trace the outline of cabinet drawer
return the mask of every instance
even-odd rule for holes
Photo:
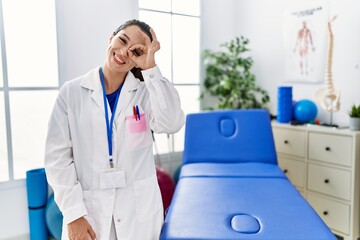
[[[352,137],[333,135],[317,133],[310,132],[309,135],[309,147],[308,145],[309,153],[309,158],[312,159],[327,162],[333,163],[345,166],[351,166],[352,141]]]
[[[335,197],[347,200],[350,200],[351,186],[351,172],[343,170],[335,169],[327,167],[315,165],[316,164],[308,164],[308,189],[329,195]]]
[[[280,158],[279,156],[278,161],[280,167],[284,172],[292,183],[297,186],[303,188],[304,186],[304,179],[305,169],[304,162],[292,160],[281,157]]]
[[[277,152],[291,155],[300,157],[304,157],[305,155],[305,136],[306,138],[305,132],[301,131],[288,130],[288,129],[273,128],[274,138],[276,148]]]
[[[333,201],[308,193],[307,199],[310,204],[327,225],[331,228],[349,235],[350,217],[350,207],[349,205]]]

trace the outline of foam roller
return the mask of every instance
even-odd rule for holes
[[[39,169],[35,169],[27,171],[26,174],[27,177],[26,180],[29,213],[30,238],[32,240],[48,240],[48,233],[46,224],[45,219],[45,209],[47,201],[48,190],[48,186],[47,182],[44,167]]]
[[[29,208],[38,208],[45,207],[47,202],[48,193],[47,188],[48,190],[48,186],[45,173],[45,169],[43,168],[39,168],[41,169],[36,169],[27,171],[26,176],[27,176],[26,181],[27,188],[28,204]]]

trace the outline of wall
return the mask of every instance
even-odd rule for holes
[[[25,239],[29,231],[28,215],[27,202],[27,196],[26,192],[25,181],[16,182],[8,183],[6,187],[1,186],[0,191],[0,214],[1,212],[0,221],[0,239],[7,239],[12,237],[19,236],[20,237],[16,239]]]
[[[107,44],[111,34],[120,24],[129,19],[137,17],[137,8],[136,1],[130,0],[121,0],[123,1],[111,0],[104,1],[98,0],[56,0],[57,11],[58,37],[59,70],[60,74],[60,84],[77,76],[86,72],[92,68],[100,65],[104,63]],[[0,184],[0,239],[28,239],[29,228],[28,221],[27,200],[25,180],[15,182]]]
[[[92,68],[102,65],[105,60],[105,56],[109,39],[114,30],[127,20],[137,17],[137,8],[136,1],[128,0],[117,1],[113,0],[104,1],[98,0],[57,0],[58,32],[59,56],[59,64],[60,80],[61,84],[66,81],[85,73]]]
[[[279,0],[266,1],[264,0],[251,0],[253,1],[239,0],[235,8],[237,13],[236,18],[237,25],[235,30],[238,34],[247,36],[250,40],[251,53],[254,60],[254,72],[257,78],[258,84],[269,91],[271,99],[270,109],[273,114],[276,114],[277,108],[277,87],[280,85],[289,85],[293,86],[293,95],[295,100],[300,100],[305,98],[312,99],[316,90],[325,86],[324,83],[316,84],[292,83],[284,82],[283,33],[283,13],[287,6],[297,1]],[[331,16],[338,15],[337,19],[333,23],[334,42],[333,71],[333,78],[335,87],[341,91],[341,107],[340,111],[334,113],[334,123],[341,125],[348,125],[348,119],[347,112],[353,103],[360,104],[360,25],[360,1],[356,0],[351,0],[339,1],[333,0],[328,2]],[[322,121],[329,122],[330,114],[326,112],[318,106],[319,113],[318,118]]]
[[[324,83],[294,83],[286,82],[284,74],[284,60],[283,19],[284,10],[292,5],[305,2],[298,0],[291,1],[285,0],[236,0],[210,1],[203,1],[202,22],[202,49],[209,49],[216,50],[220,44],[228,41],[236,36],[244,35],[250,39],[250,54],[254,61],[253,72],[256,77],[256,83],[269,92],[271,101],[268,106],[271,113],[276,115],[277,109],[277,87],[281,85],[293,86],[293,100],[309,99],[313,100],[314,93],[320,88],[326,87]],[[330,16],[339,16],[333,24],[334,40],[333,75],[334,85],[341,93],[341,110],[333,114],[333,122],[342,126],[348,125],[348,117],[347,113],[353,103],[360,105],[360,0],[346,0],[342,1],[330,0],[320,0],[328,3]],[[329,122],[330,114],[326,112],[318,105],[318,118],[323,122]],[[206,96],[201,106],[211,106],[216,102],[213,98]],[[202,79],[204,76],[204,69],[202,69]]]
[[[234,9],[235,5],[238,0],[225,0],[221,1],[215,0],[205,0],[201,2],[201,45],[200,47],[201,51],[206,49],[217,50],[221,50],[219,45],[235,37],[238,34],[234,31],[237,25],[237,20],[236,15],[237,13]],[[205,108],[216,104],[216,98],[212,97],[207,94],[205,94],[204,100],[200,104],[201,108]],[[200,78],[203,79],[205,70],[204,69],[203,64],[201,64],[202,70],[201,68]],[[203,86],[200,87],[201,91],[203,91]]]

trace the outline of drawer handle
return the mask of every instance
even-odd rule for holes
[[[284,140],[284,144],[288,144],[290,142],[288,140]]]
[[[283,171],[285,174],[289,172],[287,171],[289,170],[285,169]]]
[[[324,211],[323,214],[323,215],[327,216],[325,215],[328,215],[328,211]]]
[[[327,184],[331,181],[329,179],[325,179],[324,182],[326,184]]]
[[[331,151],[331,148],[330,147],[326,147],[325,150],[327,151]]]

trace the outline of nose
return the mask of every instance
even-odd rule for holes
[[[124,47],[122,48],[121,48],[119,52],[123,57],[128,58],[129,57],[128,54],[128,50],[129,48]]]

